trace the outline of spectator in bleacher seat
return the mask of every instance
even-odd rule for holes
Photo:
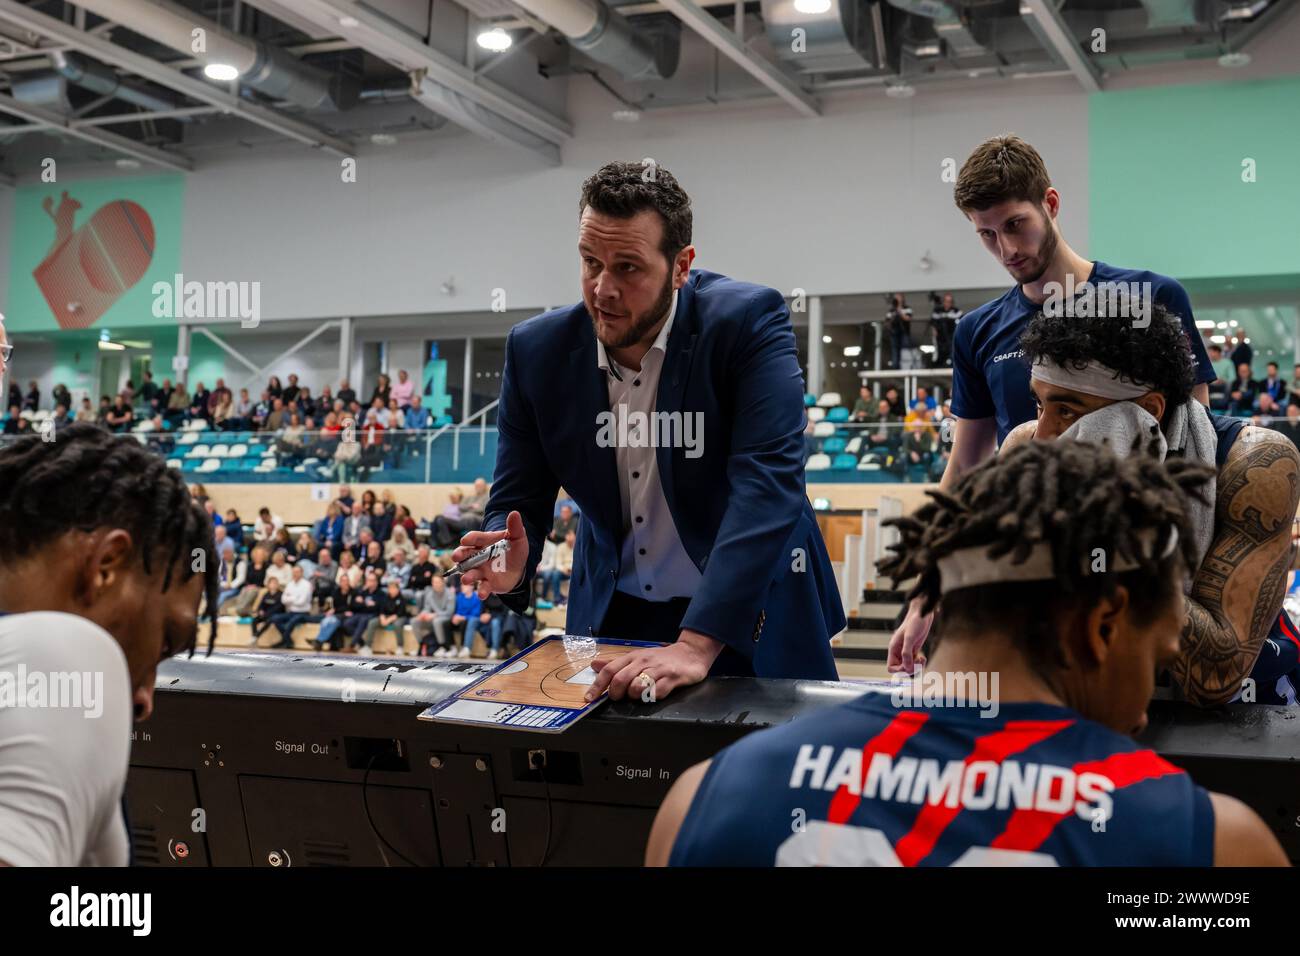
[[[269,542],[273,550],[284,553],[287,562],[291,565],[297,561],[298,555],[297,549],[293,542],[287,529],[282,527],[276,530]]]
[[[235,508],[231,508],[226,511],[223,522],[228,537],[238,549],[244,549],[244,532],[242,522]]]
[[[376,600],[378,611],[375,630],[386,630],[394,635],[396,648],[395,653],[399,656],[404,655],[404,631],[408,618],[408,611],[406,602],[401,593],[400,583],[394,579],[389,579],[382,589]]]
[[[358,547],[363,532],[369,532],[370,524],[369,516],[360,506],[352,508],[351,512],[345,519],[343,524],[342,541],[344,549],[353,550]]]
[[[56,405],[52,419],[54,432],[57,435],[72,423],[69,417],[67,406],[61,403]]]
[[[1233,339],[1234,347],[1229,355],[1234,368],[1239,370],[1243,364],[1249,367],[1253,364],[1253,349],[1246,340],[1244,330],[1239,328],[1234,334]]]
[[[287,559],[287,555],[283,550],[275,549],[271,555],[270,564],[266,572],[267,579],[276,579],[282,588],[286,587],[292,578],[292,568]]]
[[[304,566],[304,574],[310,577],[315,566],[315,560],[321,550],[321,546],[313,537],[310,532],[305,531],[300,533],[294,542],[294,550],[296,554],[296,563]]]
[[[905,413],[904,401],[897,387],[889,385],[884,393],[884,400],[888,402],[890,408],[890,412],[900,421]]]
[[[159,393],[159,388],[153,379],[153,374],[149,371],[145,371],[143,377],[139,392],[141,399],[146,403],[152,403]]]
[[[120,433],[128,431],[134,420],[134,416],[131,406],[125,403],[122,396],[118,395],[114,400],[104,420],[107,427],[114,432]]]
[[[328,505],[325,516],[316,523],[315,530],[315,537],[336,556],[343,548],[346,519],[343,515],[339,502],[335,500]]]
[[[295,404],[304,420],[308,418],[314,418],[329,409],[322,409],[318,402],[312,397],[309,386],[301,386]]]
[[[478,630],[482,611],[482,605],[474,585],[469,582],[461,581],[455,601],[455,609],[447,628],[449,644],[435,653],[434,657],[454,657],[467,658],[471,656],[473,639]],[[454,644],[458,638],[463,642],[458,651]]]
[[[376,501],[371,509],[370,528],[376,540],[381,543],[386,543],[391,535],[393,522],[393,518],[387,511],[382,503]]]
[[[164,413],[164,418],[174,424],[186,420],[190,404],[190,397],[185,383],[179,383],[172,391],[167,401]]]
[[[391,414],[386,404],[377,396],[372,402],[368,410],[365,421],[365,426],[369,427],[373,425],[386,429],[390,426]]]
[[[29,389],[25,399],[23,409],[34,412],[39,410],[40,396],[40,391],[38,384],[34,379],[29,382]]]
[[[913,348],[910,329],[912,310],[907,304],[904,294],[894,293],[892,306],[886,314],[885,323],[890,343],[891,368],[898,369],[902,368],[903,354]]]
[[[221,557],[224,548],[228,541],[224,523],[220,524],[214,524],[213,528],[214,546],[214,552]],[[203,504],[205,509],[214,508],[213,512],[208,513],[215,514],[215,507],[209,500]]]
[[[351,387],[348,380],[345,379],[341,381],[339,390],[336,396],[337,399],[343,401],[346,407],[357,400],[357,394]]]
[[[348,579],[354,589],[359,588],[363,580],[363,572],[352,551],[344,549],[338,560],[338,571],[335,578],[336,582],[341,582],[344,578]]]
[[[283,595],[283,612],[270,619],[281,633],[281,640],[274,646],[279,649],[289,649],[293,647],[292,632],[299,625],[309,620],[311,616],[313,594],[312,583],[305,577],[301,565],[292,568],[290,583],[285,587]]]
[[[17,407],[21,412],[22,402],[23,400],[21,390],[17,384],[11,383],[8,389],[8,398],[6,403],[6,407],[12,406]],[[7,344],[7,339],[0,337],[0,343]]]
[[[928,416],[922,409],[918,408],[908,414],[903,430],[902,455],[903,462],[908,466],[925,466],[927,470],[933,455],[937,449],[938,436],[934,428],[930,426]]]
[[[201,483],[196,482],[189,486],[189,490],[192,500],[201,505],[208,501],[210,497],[206,491],[206,487]]]
[[[934,357],[934,367],[952,367],[952,345],[957,325],[963,314],[955,305],[955,301],[952,293],[945,293],[940,301],[940,305],[932,309],[930,323],[935,350]]]
[[[251,644],[256,645],[261,635],[271,627],[273,619],[284,612],[284,608],[281,579],[271,573],[275,565],[266,572],[265,588],[256,607],[251,627]]]
[[[335,500],[339,505],[344,517],[351,515],[353,507],[354,501],[351,488],[348,484],[344,483],[339,486],[338,495]]]
[[[265,588],[268,559],[266,550],[259,546],[251,549],[246,563],[244,583],[235,601],[232,611],[240,618],[248,617],[252,614]]]
[[[477,592],[482,608],[480,616],[480,630],[487,635],[488,649],[487,658],[493,660],[502,659],[502,644],[504,628],[508,609],[499,596],[491,592],[486,581],[479,583]]]
[[[353,554],[359,564],[364,564],[365,559],[370,550],[370,546],[375,540],[373,532],[367,523],[359,534],[357,543],[352,549]]]
[[[868,433],[868,441],[871,447],[884,447],[892,454],[896,454],[901,441],[900,429],[897,427],[901,421],[901,417],[894,412],[893,407],[888,400],[883,399],[878,402],[876,414],[869,424]]]
[[[227,426],[232,430],[241,431],[251,431],[253,427],[253,410],[254,406],[247,389],[241,387],[238,398],[234,400]]]
[[[11,404],[3,420],[3,434],[8,435],[14,435],[18,434],[20,420],[22,422],[20,407],[18,404]]]
[[[417,525],[409,509],[404,505],[397,505],[394,516],[394,531],[399,527],[405,530],[409,539],[414,542]]]
[[[435,518],[431,536],[436,547],[447,548],[458,542],[462,534],[481,527],[489,493],[488,485],[485,479],[481,477],[475,479],[473,492],[462,497],[459,503],[459,518],[449,518],[444,515]]]
[[[1248,415],[1255,409],[1259,388],[1257,382],[1251,378],[1251,368],[1249,364],[1239,363],[1237,367],[1237,374],[1230,386],[1229,396],[1230,400],[1229,411],[1231,415]]]
[[[161,386],[157,391],[156,398],[158,399],[160,409],[166,410],[172,394],[174,390],[174,388],[169,378],[165,378]]]
[[[368,571],[373,570],[382,577],[388,562],[383,558],[382,545],[378,540],[371,540],[367,546],[364,558],[360,559],[363,569]]]
[[[433,579],[441,576],[441,570],[430,558],[430,548],[422,543],[417,549],[416,556],[409,575],[407,586],[409,600],[418,601],[422,592],[430,587]]]
[[[856,422],[867,422],[874,412],[876,406],[871,388],[865,384],[860,387],[858,396],[854,403],[851,412],[852,420]]]
[[[351,615],[349,608],[355,590],[348,576],[342,576],[332,591],[321,603],[323,614],[316,639],[318,649],[323,651],[327,644],[334,650],[339,650],[342,646],[340,633],[344,620]]]
[[[392,398],[389,402],[388,409],[389,415],[388,428],[394,430],[404,430],[406,427],[405,416],[396,399]]]
[[[508,608],[502,635],[507,641],[512,642],[517,652],[521,651],[531,645],[535,633],[537,622],[536,616],[537,602],[536,592],[530,588],[528,596],[528,602],[521,612]]]
[[[242,591],[247,581],[248,562],[236,553],[233,541],[227,540],[228,548],[218,552],[221,556],[219,575],[221,584],[217,604],[217,614],[221,615],[221,610],[227,602],[237,597]]]
[[[397,506],[393,492],[391,488],[384,488],[381,491],[377,500],[381,503],[387,515],[391,518],[396,519]]]
[[[83,398],[79,409],[76,414],[76,422],[92,423],[96,421],[96,414],[89,398]]]
[[[415,383],[409,378],[407,370],[401,368],[398,372],[398,381],[392,385],[389,397],[390,401],[396,401],[399,409],[404,410],[411,405],[411,401],[415,391]]]
[[[286,408],[285,404],[281,398],[272,397],[271,411],[267,415],[263,425],[264,430],[274,432],[280,432],[290,420],[290,413]]]
[[[1207,350],[1216,377],[1208,386],[1210,398],[1210,408],[1215,411],[1226,412],[1229,406],[1228,387],[1235,375],[1231,360],[1224,355],[1222,346],[1217,343],[1209,343]]]
[[[229,408],[233,406],[233,396],[230,390],[225,384],[223,378],[218,378],[214,387],[211,391],[208,398],[209,420],[215,420],[216,411],[218,407],[224,404]]]
[[[1270,361],[1266,365],[1267,372],[1266,377],[1258,383],[1259,387],[1258,400],[1260,413],[1264,415],[1282,415],[1287,393],[1287,382],[1279,378],[1278,374],[1279,370],[1278,363]]]
[[[209,405],[210,393],[202,382],[199,382],[190,398],[188,413],[190,420],[199,419],[206,421],[210,418]]]
[[[288,384],[284,386],[280,393],[279,397],[282,399],[286,406],[291,405],[298,401],[301,390],[299,384],[299,380],[297,374],[290,374],[288,377]],[[271,380],[278,386],[279,384],[278,377]]]
[[[299,416],[296,412],[290,414],[287,425],[282,429],[276,443],[277,452],[287,465],[295,466],[300,463],[305,455],[305,429]]]
[[[405,409],[404,418],[406,429],[415,431],[428,429],[432,421],[429,411],[423,407],[420,394],[414,394],[412,398],[409,407]]]
[[[212,394],[212,399],[216,399],[214,404],[210,401],[210,423],[216,430],[227,431],[235,430],[237,426],[230,421],[233,414],[233,400],[227,388],[220,397],[215,390]]]
[[[405,550],[397,549],[388,556],[385,569],[381,579],[381,584],[387,586],[390,581],[397,581],[402,588],[407,589],[412,566],[407,558]]]
[[[127,406],[133,405],[135,398],[135,389],[132,381],[128,379],[124,386],[119,391],[119,395]]]
[[[333,409],[335,400],[330,387],[327,383],[322,388],[317,398],[317,404],[319,408],[326,410]]]
[[[276,532],[284,527],[284,522],[281,517],[272,513],[268,507],[261,507],[259,511],[259,516],[254,525],[254,540],[261,542],[273,540]]]
[[[64,383],[57,383],[52,390],[52,401],[56,406],[61,404],[66,408],[70,408],[72,404],[72,396]]]
[[[932,412],[936,410],[937,406],[936,399],[930,395],[927,388],[923,386],[918,386],[916,392],[916,397],[912,403],[912,410],[921,409],[927,412]]]
[[[263,390],[259,399],[252,407],[251,414],[251,430],[265,430],[266,422],[273,408],[273,400],[267,390]]]
[[[564,540],[568,533],[577,531],[578,518],[570,505],[565,504],[560,507],[559,512],[553,523],[552,529],[548,537],[552,541],[558,544]]]
[[[310,571],[304,571],[309,577],[312,583],[314,596],[319,600],[323,600],[336,591],[336,578],[339,567],[328,547],[320,546],[315,554],[315,561]]]
[[[447,628],[455,611],[455,594],[446,584],[446,580],[439,575],[430,579],[430,585],[422,590],[416,602],[416,611],[410,622],[415,637],[419,645],[419,654],[423,656],[434,656],[436,650],[448,645]]]
[[[394,524],[389,540],[385,544],[384,554],[386,558],[391,559],[398,553],[403,554],[403,560],[409,564],[414,560],[416,553],[416,546],[409,536],[405,527],[399,524]]]
[[[355,652],[364,647],[369,636],[370,625],[376,620],[378,613],[380,589],[380,576],[375,570],[371,569],[365,573],[364,587],[354,594],[349,606],[353,612],[343,623],[342,628],[352,636],[351,650]]]
[[[268,379],[267,391],[272,399],[281,399],[284,391],[283,386],[278,376],[273,375]]]
[[[552,566],[544,573],[542,593],[542,599],[551,601],[557,607],[566,607],[567,600],[562,588],[562,583],[569,580],[571,576],[576,536],[576,529],[567,532],[564,539],[556,545]]]
[[[376,385],[371,397],[369,404],[373,407],[376,400],[380,402],[380,407],[387,408],[391,395],[391,381],[387,374],[380,373],[377,377]]]

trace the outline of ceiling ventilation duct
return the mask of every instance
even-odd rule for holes
[[[829,9],[822,13],[805,13],[796,9],[794,0],[761,0],[762,14],[768,38],[776,54],[785,65],[800,73],[859,72],[869,68],[896,74],[898,67],[898,52],[886,42],[880,2],[869,3],[864,0],[831,0]],[[800,37],[795,30],[805,31]]]
[[[514,0],[520,7],[562,33],[574,47],[593,60],[617,70],[623,78],[632,81],[667,79],[675,73],[680,51],[680,27],[676,32],[656,31],[656,35],[643,34],[627,19],[611,10],[602,0]]]
[[[910,14],[932,20],[935,32],[946,43],[950,56],[956,59],[974,57],[987,56],[990,52],[986,45],[975,38],[966,24],[962,22],[955,8],[942,0],[889,0],[890,4],[896,8]]]
[[[134,32],[190,56],[197,56],[205,63],[221,63],[231,65],[239,71],[239,82],[269,97],[290,102],[305,109],[346,109],[356,104],[357,86],[348,78],[327,72],[305,63],[280,48],[234,33],[214,21],[165,0],[78,0],[78,5],[95,14]],[[192,48],[195,29],[203,29],[204,52],[196,54]]]

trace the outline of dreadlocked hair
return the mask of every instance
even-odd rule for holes
[[[1027,442],[965,474],[951,491],[928,490],[931,500],[909,516],[891,519],[884,524],[896,528],[899,538],[877,568],[895,583],[916,577],[906,599],[921,598],[925,614],[936,608],[940,597],[939,561],[959,549],[981,547],[992,560],[1009,554],[1016,564],[1025,561],[1036,544],[1045,543],[1052,552],[1053,580],[993,583],[946,593],[931,647],[955,627],[972,634],[991,629],[1009,632],[1035,668],[1046,670],[1062,667],[1058,621],[1111,595],[1121,583],[1127,589],[1136,622],[1148,623],[1178,594],[1183,579],[1174,566],[1196,568],[1197,554],[1186,511],[1187,497],[1204,500],[1201,487],[1213,470],[1178,458],[1162,463],[1152,453],[1155,446],[1136,443],[1127,458],[1116,455],[1108,446],[1059,439]],[[1092,573],[1092,558],[1100,548],[1108,567],[1125,558],[1138,566],[1134,570],[1121,573]],[[1178,533],[1179,549],[1165,557],[1173,531]]]
[[[168,591],[178,570],[181,582],[203,573],[207,608],[212,621],[207,650],[210,654],[216,637],[216,608],[220,585],[212,522],[204,509],[193,500],[181,474],[130,436],[114,435],[96,424],[75,423],[48,442],[41,436],[25,437],[0,449],[0,555],[26,557],[71,530],[87,532],[106,527],[128,530],[146,574],[152,575],[155,566],[165,569],[162,591]],[[194,571],[197,552],[203,552],[202,571]]]

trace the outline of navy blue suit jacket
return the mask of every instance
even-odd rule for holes
[[[829,638],[844,627],[845,617],[828,555],[806,494],[803,466],[805,415],[802,380],[789,313],[778,291],[695,270],[680,290],[657,396],[658,412],[703,413],[702,455],[688,459],[685,448],[657,448],[657,462],[665,496],[682,544],[703,575],[681,625],[724,642],[762,677],[836,679]],[[598,636],[618,579],[623,528],[615,449],[597,444],[598,416],[609,411],[607,376],[599,367],[593,325],[583,304],[549,311],[517,325],[508,336],[498,415],[499,441],[494,479],[483,528],[500,531],[510,510],[521,512],[530,545],[524,585],[530,588],[561,485],[581,510],[569,595],[567,631]],[[521,608],[525,591],[518,589],[506,604]]]

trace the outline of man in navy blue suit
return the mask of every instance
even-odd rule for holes
[[[459,561],[501,539],[511,541],[505,560],[466,572],[466,581],[486,580],[512,609],[524,608],[561,486],[581,509],[568,604],[568,633],[670,642],[593,665],[599,674],[589,693],[657,699],[710,675],[835,679],[829,639],[846,624],[831,565],[805,490],[802,459],[805,418],[802,381],[788,309],[778,291],[692,268],[690,199],[666,168],[647,162],[606,164],[583,184],[578,235],[583,302],[534,317],[513,328],[508,339],[498,415],[499,441],[495,475],[482,531],[465,534],[452,559]]]

